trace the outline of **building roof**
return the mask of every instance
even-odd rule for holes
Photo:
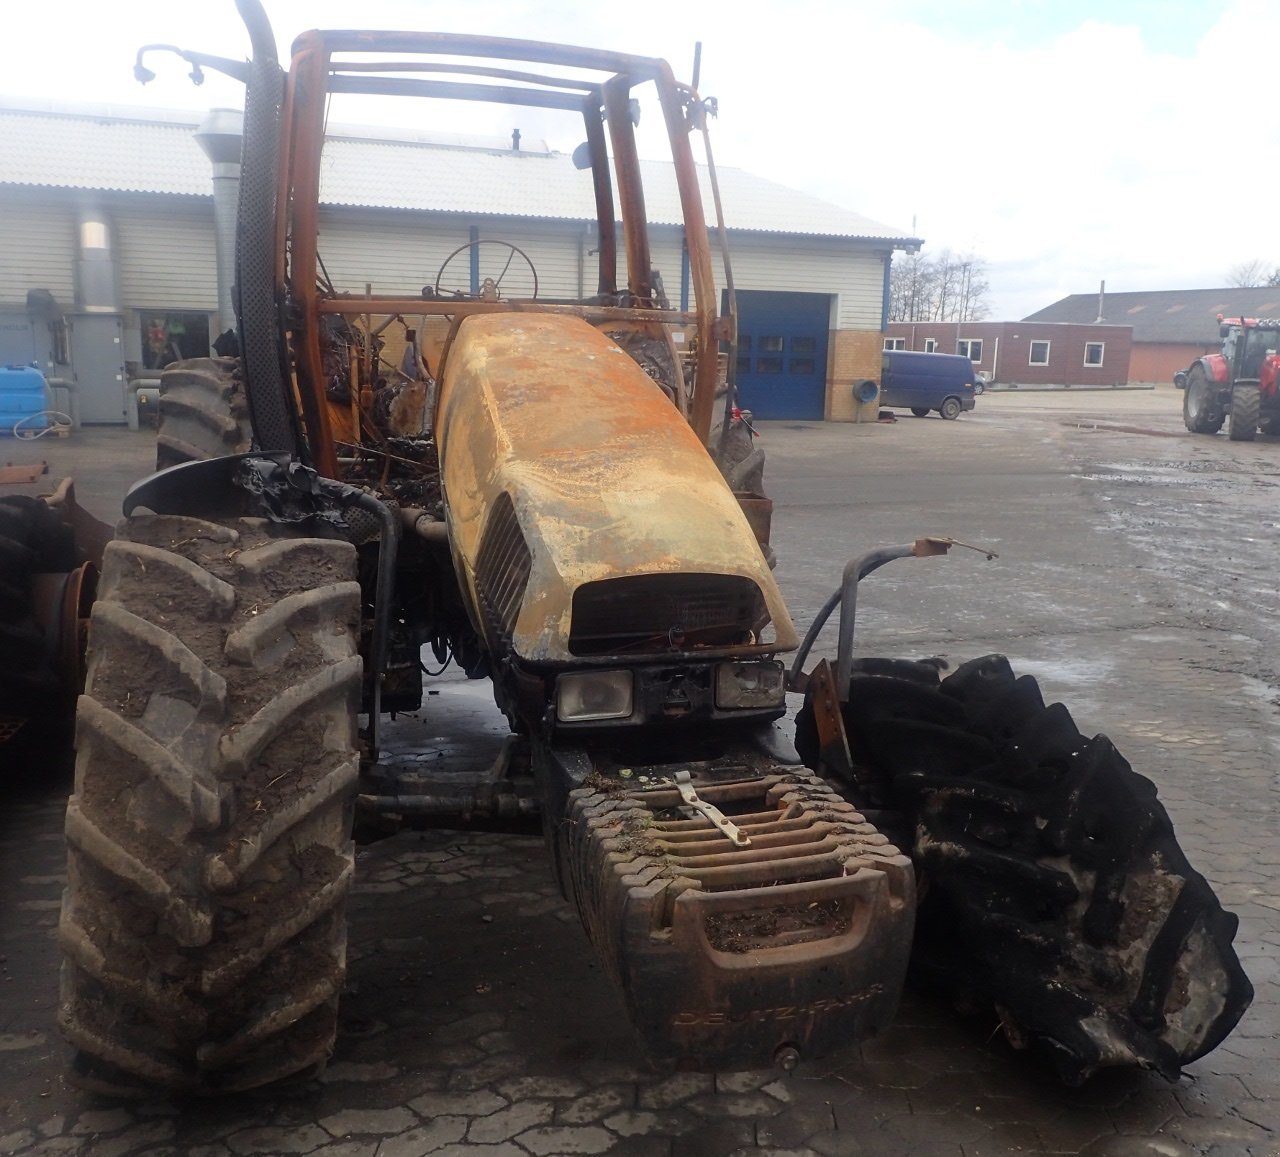
[[[321,200],[329,205],[575,221],[595,221],[591,179],[576,169],[570,155],[551,150],[544,142],[522,141],[518,151],[508,141],[416,132],[412,130],[335,126],[326,145]],[[58,188],[192,196],[211,196],[211,165],[194,136],[201,114],[118,107],[23,102],[0,98],[0,154],[6,158],[0,177],[0,187]],[[920,240],[845,209],[738,168],[716,166],[728,225],[735,231],[882,241],[896,248],[918,248]],[[649,223],[677,225],[683,222],[671,161],[642,161]],[[698,166],[709,215],[712,202],[707,170]]]
[[[1106,323],[1132,325],[1134,343],[1219,344],[1217,316],[1280,317],[1280,287],[1260,288],[1231,288],[1118,293],[1105,293],[1101,312]],[[1022,319],[1028,321],[1093,323],[1099,317],[1099,297],[1097,293],[1071,295]]]

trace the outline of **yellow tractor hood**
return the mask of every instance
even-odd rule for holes
[[[583,320],[571,315],[505,313],[472,316],[461,322],[449,350],[437,408],[436,430],[451,549],[474,619],[491,647],[509,648],[528,661],[557,663],[679,651],[742,655],[795,649],[796,634],[771,572],[741,508],[702,444],[660,387],[618,345]],[[750,619],[749,629],[727,634],[717,626],[732,605],[739,626]]]

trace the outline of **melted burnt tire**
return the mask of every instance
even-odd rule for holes
[[[310,1069],[327,1058],[335,1035],[337,997],[345,969],[345,902],[352,873],[351,800],[356,778],[355,721],[360,684],[359,599],[354,548],[344,541],[286,536],[258,519],[221,524],[188,518],[144,516],[128,520],[106,552],[98,600],[92,613],[88,678],[78,711],[76,782],[67,810],[68,877],[59,932],[64,955],[60,1026],[77,1050],[80,1078],[98,1089],[153,1087],[207,1093],[247,1089]]]
[[[198,358],[178,362],[162,372],[158,407],[157,470],[189,461],[204,460],[249,452],[252,440],[247,399],[239,374],[240,364],[237,358]]]
[[[1063,1080],[1076,1084],[1104,1066],[1136,1064],[1170,1075],[1219,1044],[1247,1008],[1253,993],[1231,946],[1238,919],[1222,909],[1205,879],[1189,866],[1151,782],[1135,773],[1105,736],[1083,737],[1061,703],[1046,707],[1034,678],[1016,678],[1002,655],[969,662],[941,682],[879,674],[854,674],[847,713],[852,749],[914,826],[913,858],[922,881],[913,963],[917,978],[994,1005],[1011,1044],[1046,1050]]]

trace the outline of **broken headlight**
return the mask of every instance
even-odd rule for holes
[[[556,694],[557,719],[562,722],[576,722],[628,718],[632,714],[634,697],[632,672],[625,670],[593,671],[561,675],[557,681]]]
[[[782,663],[777,661],[720,663],[716,669],[715,702],[719,709],[754,709],[785,706],[785,675]]]

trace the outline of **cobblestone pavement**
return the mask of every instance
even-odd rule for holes
[[[53,936],[64,869],[60,830],[66,783],[36,767],[0,791],[0,1153],[191,1157],[266,1154],[409,1157],[425,1154],[529,1155],[914,1154],[1280,1155],[1280,850],[1274,549],[1280,440],[1243,444],[1183,434],[1173,393],[986,397],[957,423],[928,419],[865,427],[766,423],[779,579],[802,628],[834,583],[847,556],[924,533],[949,533],[1000,552],[990,564],[977,555],[893,564],[869,580],[859,605],[861,651],[959,659],[999,649],[1071,707],[1085,731],[1105,730],[1160,790],[1190,857],[1242,921],[1237,943],[1258,995],[1237,1032],[1175,1084],[1145,1073],[1106,1073],[1068,1090],[999,1040],[990,1021],[971,1019],[910,991],[892,1028],[876,1041],[800,1065],[793,1073],[650,1073],[639,1063],[619,1001],[595,966],[576,917],[555,891],[539,838],[520,834],[406,832],[361,850],[352,912],[350,977],[337,1052],[321,1079],[209,1103],[110,1103],[78,1090],[66,1080],[68,1053],[54,1030],[57,955]],[[399,724],[397,743],[447,751],[468,728],[492,745],[500,730],[482,686],[446,681],[419,723]],[[83,440],[127,456],[138,449],[113,434]],[[70,446],[60,451],[82,475],[98,461]],[[45,447],[55,474],[68,467]]]

